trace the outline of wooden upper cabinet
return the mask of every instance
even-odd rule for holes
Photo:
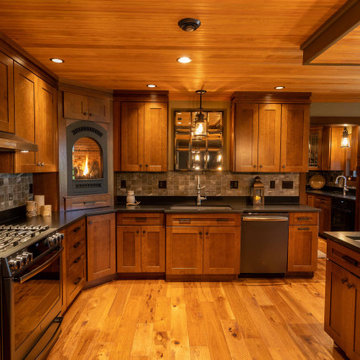
[[[87,97],[83,95],[67,92],[63,92],[63,104],[64,118],[70,119],[81,120],[88,120],[88,114]]]
[[[14,64],[13,60],[1,52],[0,53],[0,131],[8,132],[12,133],[15,131],[14,118],[14,79],[13,72]]]
[[[250,172],[257,171],[258,167],[258,140],[259,112],[259,104],[248,104],[236,103],[234,111],[235,111],[233,128],[234,130],[234,150],[233,159],[234,157],[233,171],[238,172]]]
[[[219,274],[240,274],[240,227],[223,227],[204,227],[204,258],[203,273],[212,275]]]
[[[90,281],[114,274],[116,273],[116,251],[115,218],[115,213],[109,213],[111,214],[97,215],[87,217],[87,279]]]
[[[281,104],[259,104],[259,123],[258,154],[258,172],[278,172],[280,169],[280,141],[281,119]]]
[[[308,166],[308,150],[309,128],[309,105],[297,104],[283,104],[282,107],[281,141],[281,172],[307,172]]]
[[[63,106],[64,118],[68,119],[81,120],[87,120],[101,122],[111,122],[110,109],[110,102],[108,98],[104,97],[100,97],[90,96],[64,91],[63,96]]]
[[[309,146],[308,165],[308,169],[311,170],[321,170],[322,168],[322,158],[323,136],[323,127],[322,127],[316,126],[318,127],[312,127],[310,128],[309,137]]]
[[[35,127],[35,143],[38,145],[39,149],[36,155],[36,162],[38,171],[45,172],[56,172],[58,168],[58,139],[57,134],[58,130],[57,113],[57,90],[42,80],[37,78],[37,83]]]
[[[121,137],[120,141],[121,143],[121,171],[144,171],[145,168],[144,163],[144,129],[145,107],[144,103],[130,102],[125,102],[121,104],[121,127],[120,131]]]
[[[144,162],[146,171],[155,172],[162,172],[167,170],[167,104],[163,103],[145,103],[144,133]]]
[[[35,100],[37,92],[36,89],[36,76],[31,72],[19,64],[15,63],[14,66],[14,82],[15,120],[16,126],[15,131],[17,135],[35,144],[35,121],[36,105]],[[16,152],[15,157],[15,165],[14,169],[15,173],[28,173],[35,172],[39,170],[36,164],[36,153],[33,152],[25,153]]]

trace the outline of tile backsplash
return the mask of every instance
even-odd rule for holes
[[[0,211],[6,210],[23,205],[25,205],[26,201],[33,198],[33,194],[30,193],[30,186],[33,182],[33,178],[32,174],[8,174],[0,173]]]
[[[299,196],[299,173],[275,174],[258,174],[232,173],[227,170],[222,172],[204,172],[200,173],[201,179],[201,186],[205,186],[201,193],[210,196],[246,196],[250,195],[250,187],[255,176],[259,176],[265,187],[265,196]],[[126,195],[127,190],[134,190],[136,196],[196,196],[197,192],[196,187],[197,182],[196,177],[200,172],[180,172],[170,171],[166,173],[116,173],[116,196],[122,196]],[[232,189],[229,184],[234,181],[238,183],[238,188]],[[275,182],[274,188],[270,188],[270,182]],[[288,186],[293,188],[282,188]]]

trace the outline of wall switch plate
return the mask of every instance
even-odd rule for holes
[[[271,180],[270,183],[270,189],[275,189],[275,180]]]
[[[293,181],[282,181],[282,189],[293,189]]]
[[[126,180],[121,180],[121,188],[124,189],[125,188],[126,190]]]
[[[230,181],[230,189],[238,189],[238,181]]]
[[[165,180],[160,180],[158,183],[158,188],[161,189],[166,189],[167,187],[167,181]]]

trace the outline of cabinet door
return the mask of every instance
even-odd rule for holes
[[[318,226],[312,226],[300,225],[298,226],[289,226],[288,255],[288,272],[314,272],[317,267],[318,234]]]
[[[90,281],[116,273],[115,232],[115,213],[110,214],[91,216],[87,218],[87,279]]]
[[[341,141],[343,133],[344,127],[331,127],[330,132],[331,135],[330,140],[330,165],[329,170],[338,171],[345,171],[345,164],[347,152],[347,149],[341,147]]]
[[[165,272],[165,232],[164,227],[160,226],[147,226],[141,228],[141,272]]]
[[[89,116],[88,115],[88,108],[87,97],[85,96],[68,92],[63,92],[63,104],[64,118],[68,119],[83,120],[88,120]]]
[[[203,274],[240,274],[240,227],[206,227],[205,229],[204,246],[204,265]]]
[[[310,129],[309,140],[309,146],[308,165],[308,169],[311,170],[321,170],[322,168],[322,140],[323,128],[321,127],[311,127]]]
[[[203,268],[203,227],[168,227],[166,230],[166,274],[202,274]]]
[[[258,167],[258,104],[235,104],[234,131],[234,167],[233,171],[240,172],[250,172],[257,171]]]
[[[117,273],[137,272],[141,272],[141,250],[140,246],[141,240],[141,227],[137,226],[117,226]]]
[[[145,103],[145,110],[144,133],[144,158],[145,170],[151,172],[158,172],[167,171],[167,105],[164,103]]]
[[[8,132],[12,133],[15,131],[14,120],[14,95],[13,70],[14,64],[13,60],[4,54],[0,52],[0,131]]]
[[[144,129],[143,129],[145,113],[145,107],[143,103],[129,102],[125,102],[121,104],[121,162],[120,166],[122,171],[144,171],[143,155]]]
[[[258,153],[258,171],[263,172],[280,172],[280,144],[281,122],[281,104],[261,104],[259,107],[259,122]]]
[[[354,341],[355,311],[357,292],[356,286],[350,286],[354,284],[355,279],[351,274],[351,273],[327,259],[326,270],[326,277],[325,312],[325,330],[333,339],[336,344],[349,356],[353,353]],[[358,344],[358,339],[355,340]],[[356,359],[356,357],[351,358]]]
[[[329,198],[323,198],[315,196],[314,206],[317,208],[322,210],[321,211],[319,215],[319,232],[320,234],[326,231],[331,231],[331,199]]]
[[[110,107],[109,100],[107,99],[101,98],[89,97],[87,98],[88,104],[88,119],[93,121],[104,122],[110,122]]]
[[[309,105],[297,104],[282,104],[282,111],[281,136],[281,172],[307,172],[308,164],[308,150],[309,128],[310,119],[309,116]]]
[[[36,76],[31,72],[19,64],[15,63],[14,66],[14,79],[15,121],[16,135],[17,135],[33,143],[35,142],[35,109],[36,87]],[[39,170],[36,164],[36,153],[32,152],[26,153],[16,152],[15,157],[15,173],[22,173],[20,172],[28,173],[35,172]]]
[[[58,129],[57,122],[57,90],[42,80],[37,77],[36,98],[35,131],[35,142],[38,146],[39,150],[36,154],[36,163],[41,166],[37,166],[39,172],[55,172],[58,168],[58,148],[57,133]]]

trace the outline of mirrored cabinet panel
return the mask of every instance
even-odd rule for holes
[[[190,170],[206,170],[221,171],[223,167],[223,111],[175,111],[174,137],[175,145],[175,170],[179,170],[183,171]]]

